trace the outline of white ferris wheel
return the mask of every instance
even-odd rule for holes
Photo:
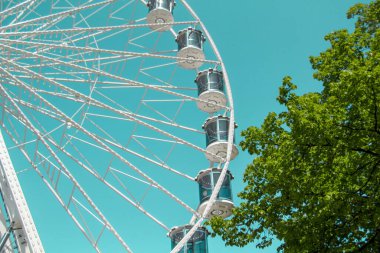
[[[207,239],[208,231],[201,224],[214,215],[229,217],[233,206],[231,187],[232,175],[227,168],[238,153],[234,140],[235,126],[232,94],[226,70],[217,48],[205,26],[185,0],[102,0],[0,0],[0,92],[1,96],[0,167],[1,212],[0,217],[0,252],[45,252],[38,228],[39,221],[31,217],[46,206],[61,205],[71,221],[73,229],[78,229],[95,252],[149,252],[149,241],[156,237],[168,242],[166,248],[157,248],[158,252],[208,253]],[[27,205],[28,186],[34,188],[32,182],[43,186],[57,202],[50,202],[33,208]]]

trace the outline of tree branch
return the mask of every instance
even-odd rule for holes
[[[351,148],[352,151],[362,152],[368,154],[378,157],[380,157],[380,154],[377,153],[370,150],[365,149],[361,148]]]
[[[376,131],[379,135],[380,133],[378,122],[378,113],[377,98],[376,93],[372,84],[371,87],[373,93],[374,105],[375,109],[374,114],[375,123],[374,127],[375,133]]]
[[[367,180],[365,184],[360,187],[357,191],[358,192],[363,190],[368,184],[371,180],[373,175],[378,168],[379,163],[380,165],[380,160],[375,164],[374,165]]]

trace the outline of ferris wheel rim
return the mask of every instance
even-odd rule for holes
[[[198,16],[195,12],[187,2],[186,0],[180,0],[188,10],[191,14],[199,23],[206,35],[211,45],[213,50],[217,57],[220,63],[224,75],[226,87],[226,91],[229,103],[229,107],[230,117],[228,137],[227,153],[226,160],[216,186],[211,196],[209,201],[206,206],[202,215],[195,224],[194,223],[192,228],[176,246],[170,253],[178,253],[183,247],[188,240],[194,235],[197,230],[202,224],[206,216],[208,216],[211,211],[212,204],[216,199],[228,170],[232,153],[233,144],[234,136],[234,128],[235,122],[233,101],[232,92],[228,75],[225,65],[217,47],[213,39],[208,31],[206,27]],[[194,218],[191,220],[192,224],[195,220]]]
[[[228,76],[224,63],[214,42],[211,36],[207,30],[203,23],[191,8],[185,0],[180,0],[183,4],[193,16],[196,20],[197,25],[200,25],[202,29],[205,33],[218,60],[214,62],[218,64],[222,69],[223,73],[224,71],[225,79],[226,91],[229,102],[229,104],[226,108],[228,111],[230,119],[230,125],[228,133],[228,141],[226,159],[225,157],[222,173],[218,181],[217,186],[213,191],[211,199],[205,209],[204,214],[196,218],[199,218],[196,224],[194,224],[193,229],[188,234],[189,239],[195,231],[201,224],[210,211],[211,206],[213,201],[215,201],[217,193],[219,192],[220,186],[224,179],[231,159],[231,155],[233,146],[234,124],[234,113],[233,102],[230,84]],[[194,99],[190,97],[186,97],[195,101],[205,102],[198,99]],[[72,124],[77,123],[71,119],[66,119]],[[175,57],[170,57],[173,59],[181,60],[181,58]],[[198,151],[202,151],[203,153],[207,153],[207,151],[198,149]],[[177,141],[183,142],[183,140],[173,138]],[[115,0],[103,1],[106,2],[113,2],[117,0]],[[142,83],[137,83],[137,85],[142,85]],[[144,3],[146,1],[140,0]],[[75,125],[76,128],[80,126]],[[174,21],[173,24],[177,24]],[[141,120],[140,123],[144,123]],[[176,137],[174,135],[170,137]],[[5,39],[0,39],[3,41]],[[91,95],[89,97],[91,100]],[[31,2],[32,0],[28,0]],[[174,252],[175,248],[172,252]]]

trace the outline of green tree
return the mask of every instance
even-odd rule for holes
[[[241,133],[244,139],[240,144],[243,150],[247,150],[254,158],[252,163],[248,165],[244,176],[245,188],[238,196],[244,200],[235,210],[231,219],[214,218],[210,222],[214,235],[221,235],[227,245],[244,246],[252,242],[261,249],[270,245],[274,237],[281,240],[280,252],[380,252],[380,63],[380,0],[367,4],[357,4],[348,11],[348,18],[356,18],[355,30],[351,33],[346,30],[339,30],[324,37],[332,45],[317,57],[310,58],[315,78],[323,83],[323,91],[299,95],[294,94],[296,87],[292,82],[290,77],[285,77],[279,91],[278,102],[286,108],[279,114],[269,113],[261,127],[250,127]]]

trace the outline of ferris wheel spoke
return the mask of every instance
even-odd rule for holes
[[[105,89],[118,89],[139,88],[145,88],[145,86],[125,86],[126,82],[108,81],[96,81],[97,85],[96,90]],[[77,79],[69,78],[58,78],[50,77],[51,80],[58,82],[81,83],[88,83],[93,84],[94,80],[79,78],[81,77],[77,77]],[[142,100],[148,102],[169,102],[171,101],[176,102],[180,101],[193,102],[193,100],[189,99],[158,99],[154,100]],[[194,91],[197,89],[183,86],[165,86],[165,89],[181,90],[188,91]],[[24,79],[34,79],[34,77],[27,75],[18,75],[19,78]],[[63,73],[61,69],[60,71],[55,73],[49,72],[45,73],[48,75],[58,75]],[[76,72],[76,74],[88,74],[88,72]],[[161,87],[161,85],[151,85],[154,87]],[[22,67],[29,68],[26,65]]]
[[[46,24],[46,26],[50,25],[52,20],[56,19],[57,18],[61,19],[69,16],[82,11],[93,8],[109,4],[118,0],[106,0],[108,1],[104,1],[88,5],[77,7],[75,7],[69,10],[52,14],[20,22],[13,24],[6,25],[1,27],[0,28],[1,31],[14,28],[18,28],[19,29],[26,26],[36,24]],[[88,1],[89,3],[93,1]]]
[[[152,179],[150,177],[140,170],[126,159],[118,153],[116,152],[107,145],[93,134],[91,133],[69,117],[59,110],[49,102],[45,99],[39,95],[32,89],[28,86],[23,83],[24,82],[19,82],[22,86],[26,88],[29,92],[35,96],[63,118],[67,122],[71,122],[72,126],[79,130],[97,143],[109,153],[117,157],[120,161],[124,163],[133,170],[135,171],[154,185],[161,191],[166,194],[193,214],[198,214],[192,208],[172,193]],[[43,141],[42,137],[40,133],[36,132],[40,140]],[[169,135],[176,139],[180,139],[170,134]],[[57,161],[60,161],[58,157],[56,157]],[[13,99],[10,98],[12,102],[14,103]],[[198,149],[198,146],[193,145]],[[1,86],[0,89],[4,90]],[[155,129],[162,131],[156,128]],[[46,143],[44,140],[44,144]]]
[[[24,149],[20,147],[19,149],[20,151],[24,156],[28,162],[30,164],[41,179],[42,181],[49,190],[64,209],[65,211],[85,237],[92,245],[97,252],[100,252],[99,248],[93,244],[87,232],[77,218],[67,206],[62,198],[52,186],[51,184],[41,172],[38,168],[38,167],[32,160]],[[17,140],[15,139],[13,134],[4,126],[2,126],[4,131],[5,131],[11,140],[16,144],[17,144]]]
[[[110,135],[103,129],[92,121],[91,119],[87,118],[90,123],[92,124],[104,134],[109,137],[108,139],[103,137],[97,136],[98,138],[111,145],[123,151],[131,154],[153,164],[161,167],[171,172],[181,176],[194,182],[194,178],[186,174],[176,170],[161,161],[159,162],[155,161],[132,150],[125,147],[121,144],[116,142],[111,135]],[[42,114],[49,117],[61,122],[62,124],[67,125],[66,124],[65,120],[61,118],[51,111],[19,100],[14,100],[18,103],[29,108],[33,109]],[[84,141],[74,136],[70,136],[70,138],[76,139],[90,145],[95,145],[85,141]],[[64,125],[61,125],[56,128],[43,135],[47,136]],[[36,141],[31,141],[29,142],[21,143],[17,146],[24,146],[31,143]],[[99,146],[96,146],[95,147],[105,151],[107,151]],[[16,147],[9,147],[10,150]],[[138,136],[142,138],[142,136]],[[81,158],[85,159],[84,157]]]
[[[146,38],[145,37],[155,33],[158,31],[155,30],[151,30],[147,32],[142,34],[143,35],[138,35],[137,37],[131,38],[128,39],[128,43],[133,43],[133,42],[142,38]],[[159,28],[160,27],[156,28],[159,29]]]
[[[53,150],[45,139],[42,135],[33,125],[28,119],[13,99],[13,98],[9,96],[8,92],[0,85],[0,91],[3,95],[3,97],[7,99],[12,105],[22,118],[22,120],[31,130],[37,137],[38,139],[44,146],[57,163],[61,171],[65,172],[69,179],[78,189],[81,195],[92,208],[96,213],[101,220],[106,224],[108,229],[128,252],[132,252],[127,244],[123,240],[117,232],[105,217],[95,204],[80,185],[73,176]],[[56,181],[58,184],[58,179],[61,173],[59,173]],[[55,186],[55,192],[57,189]]]
[[[87,21],[88,19],[96,14],[105,8],[108,4],[107,5],[103,5],[98,9],[95,10],[91,13],[85,16],[82,15],[84,14],[79,14],[81,17],[81,19],[77,22],[72,25],[75,27],[84,22],[84,24],[85,22],[87,26],[88,25]],[[117,0],[112,0],[114,1],[110,1],[112,2],[119,1]]]
[[[66,63],[76,64],[81,63],[95,62],[98,61],[100,62],[99,66],[104,66],[112,64],[121,62],[125,62],[126,60],[130,60],[139,58],[140,57],[132,56],[134,57],[126,56],[105,56],[101,57],[99,56],[82,59],[72,58],[78,56],[82,56],[82,54],[71,54],[68,56],[64,56],[45,51],[46,56],[50,55],[51,56],[57,57],[56,60],[61,60],[63,59],[71,61],[66,61]],[[51,67],[56,66],[61,64],[57,62],[54,63],[49,63],[37,65],[35,65],[30,64],[26,67],[30,68],[39,67]],[[155,68],[167,66],[172,65],[177,63],[170,63],[164,65],[156,66]],[[35,58],[38,59],[37,55]],[[161,52],[156,52],[159,53],[163,53]],[[92,52],[87,52],[90,53]]]
[[[82,32],[76,33],[70,36],[68,36],[68,34],[63,33],[63,34],[56,32],[52,34],[54,35],[55,33],[58,37],[58,33],[62,37],[58,40],[66,44],[71,44],[75,45],[76,42],[79,42],[83,40],[88,40],[89,38],[93,38],[97,35],[105,32],[107,31],[101,30],[84,36],[80,36]],[[34,32],[31,33],[38,32],[36,33],[43,32],[48,32],[49,35],[51,30],[46,30],[55,25],[63,19],[65,18],[65,16],[63,17],[57,18],[48,24],[44,24],[40,27],[32,31]],[[55,48],[47,47],[42,47],[40,46],[38,50],[39,50],[40,55],[42,52],[47,52],[52,49],[54,49]],[[25,39],[33,37],[33,36],[29,34],[30,35],[25,35],[20,38],[25,40]],[[26,48],[29,50],[39,47],[37,46],[30,46]],[[55,31],[59,31],[59,29],[57,30],[52,30]],[[61,56],[58,58],[62,58]],[[91,0],[87,1],[90,2]],[[81,29],[83,28],[78,28]],[[77,37],[79,38],[74,38]]]
[[[129,198],[119,190],[114,185],[109,182],[103,177],[100,176],[95,170],[90,168],[83,163],[63,148],[63,149],[60,150],[68,157],[88,172],[102,183],[104,184],[122,198],[128,202],[144,214],[162,227],[169,232],[169,228],[155,217],[144,209],[142,206]],[[110,167],[110,170],[114,171],[125,176],[127,176],[139,182],[156,187],[150,183],[129,175],[124,172],[121,171]],[[53,140],[49,138],[49,140],[53,145],[57,147]],[[72,141],[68,141],[70,145],[73,145]],[[77,148],[76,150],[80,153],[80,152]]]
[[[145,5],[147,5],[147,1],[143,0],[138,0]]]
[[[186,130],[197,133],[203,134],[205,133],[196,129],[192,128],[176,123],[174,120],[167,117],[158,111],[153,109],[152,110],[158,114],[163,116],[166,120],[161,120],[153,117],[145,116],[140,114],[134,113],[128,113],[132,116],[137,119],[143,119],[148,121],[157,123],[174,127],[181,129]],[[125,112],[129,112],[129,110],[123,106],[113,100],[107,96],[106,96],[97,90],[95,92],[104,98],[112,104],[117,108],[119,108],[123,111]],[[134,121],[131,119],[127,119],[108,115],[104,114],[99,114],[89,113],[88,115],[112,119],[117,119],[121,120]],[[146,105],[147,101],[143,99],[141,101],[141,105]],[[181,101],[181,102],[185,100],[172,100],[175,102]],[[147,108],[152,108],[149,106],[147,106]],[[163,101],[165,100],[160,100]]]
[[[137,118],[139,118],[166,125],[193,132],[201,134],[205,133],[196,129],[184,126],[174,122],[171,120],[167,121],[159,120],[155,118],[140,115],[133,113],[132,115]],[[58,97],[77,102],[82,102],[78,98],[72,95],[63,93],[54,92],[50,92],[42,90],[35,89],[33,90],[41,94],[49,94]],[[24,104],[23,105],[49,116],[55,119],[57,119],[58,115],[50,110],[30,104],[20,100],[20,101],[17,102]],[[86,113],[87,116],[91,116],[103,118],[115,119],[125,121],[125,120],[129,121],[133,121],[131,119],[121,118],[102,114]],[[85,102],[85,100],[82,101]]]
[[[38,157],[40,160],[39,164],[43,164],[43,168],[48,175],[48,176],[43,178],[47,178],[50,180],[46,180],[51,191],[56,195],[64,208],[69,214],[74,221],[87,239],[98,253],[100,250],[96,245],[93,233],[88,225],[86,220],[83,215],[80,209],[78,209],[78,205],[94,219],[104,227],[105,223],[100,219],[83,204],[76,199],[74,195],[76,189],[76,185],[73,185],[71,192],[66,201],[62,198],[61,193],[57,189],[57,183],[54,179],[58,170],[58,175],[63,175],[68,179],[68,175],[64,172],[55,164],[50,160],[50,157],[45,157],[44,155],[37,151]],[[35,161],[31,161],[32,167],[38,167]],[[73,209],[75,210],[76,215],[74,214]]]
[[[134,196],[125,184],[119,177],[115,172],[118,172],[122,175],[142,183],[149,185],[152,185],[147,182],[138,178],[132,176],[124,172],[124,173],[119,170],[115,169],[110,166],[109,166],[107,175],[106,176],[110,175],[113,176],[124,191],[128,193],[131,197],[133,201],[136,205],[141,205],[141,203],[137,201],[136,197]]]
[[[51,53],[52,50],[57,50],[57,48],[55,47],[51,47],[52,44],[40,41],[37,39],[33,40],[32,41],[41,43],[36,45],[31,45],[24,48],[29,51],[29,52],[34,50],[35,51],[37,50],[39,55],[43,54],[41,53],[47,53],[45,54]],[[76,34],[71,36],[66,36],[59,39],[60,42],[61,40],[61,44],[67,45],[70,44],[75,45],[75,43],[83,40],[87,40],[95,35],[96,35],[96,33],[84,36],[80,36],[80,34]],[[65,56],[60,55],[58,59],[71,58],[77,56],[81,56],[87,53],[91,53],[92,52],[87,52],[77,53],[71,52],[69,56],[68,51]],[[24,37],[19,38],[25,40],[26,38]],[[55,40],[53,44],[57,44]],[[46,46],[43,46],[39,45],[43,44]],[[77,36],[79,38],[74,38]],[[97,32],[100,33],[102,32]]]
[[[27,128],[21,121],[21,123],[23,126],[22,131],[19,132],[14,129],[16,129],[14,124],[11,120],[9,116],[5,119],[9,122],[8,123],[12,129],[15,136],[19,141],[19,146],[23,146],[27,145],[31,143],[35,143],[35,140],[29,141],[26,142],[24,136],[25,138],[25,132]],[[4,112],[8,112],[6,113],[13,116],[11,117],[14,117],[14,119],[19,120],[21,117],[18,113],[11,109],[6,105],[4,105]],[[5,123],[3,117],[2,121],[3,125]],[[20,133],[23,132],[23,134]],[[16,145],[15,147],[17,147]]]
[[[65,49],[69,49],[75,51],[87,52],[100,53],[104,53],[113,55],[124,56],[132,56],[148,58],[156,58],[170,60],[187,61],[189,59],[175,56],[162,55],[160,54],[143,53],[124,51],[113,50],[107,49],[102,49],[90,47],[70,46],[66,43],[56,44],[49,44],[36,42],[26,41],[7,39],[0,39],[0,42],[4,43],[13,44],[29,45],[34,46],[39,46],[53,48]],[[209,60],[195,59],[194,62],[200,62],[214,64],[219,64],[219,61]]]
[[[33,38],[34,36],[49,35],[59,35],[80,34],[92,32],[108,32],[120,30],[126,31],[132,29],[145,28],[150,26],[147,24],[128,24],[126,25],[108,26],[86,27],[81,28],[55,29],[38,31],[32,30],[34,31],[22,31],[16,32],[10,31],[6,31],[2,33],[2,37],[28,36],[33,36],[27,38]],[[196,21],[178,21],[176,22],[168,23],[168,25],[195,25],[199,23]],[[0,14],[1,16],[1,11]],[[90,34],[93,35],[95,34]]]
[[[92,136],[91,138],[101,146],[97,146],[97,148],[103,149],[116,157],[122,162],[129,166],[132,169],[142,176],[144,178],[151,184],[164,193],[170,197],[189,211],[194,214],[197,214],[197,212],[193,210],[190,206],[186,204],[181,200],[169,191],[163,187],[154,180],[137,168],[124,158],[120,154],[116,152],[107,145],[99,138],[93,134],[85,133],[88,131],[79,126],[73,126],[79,128],[82,132],[87,134],[88,136]],[[91,143],[90,143],[91,146],[95,145]],[[119,145],[114,145],[119,147],[121,146]],[[110,140],[109,143],[113,143]],[[87,145],[89,142],[86,141]],[[122,149],[125,150],[125,148]]]
[[[99,130],[108,137],[108,138],[97,136],[105,142],[123,151],[131,154],[135,156],[167,170],[171,172],[181,176],[189,180],[194,181],[194,178],[182,172],[176,170],[172,168],[165,163],[155,161],[134,151],[130,149],[129,149],[116,141],[113,137],[98,125],[94,122],[91,119],[87,118],[91,124],[92,124]]]
[[[161,163],[164,164],[164,161],[162,160],[153,152],[139,141],[137,137],[136,139],[136,135],[133,135],[131,136],[132,140],[133,140],[140,146],[150,154]],[[142,136],[137,136],[140,137]]]
[[[140,82],[138,82],[125,78],[108,73],[107,72],[95,69],[92,69],[78,65],[72,64],[67,62],[44,56],[40,55],[39,54],[39,58],[54,62],[59,63],[63,65],[83,70],[95,75],[100,75],[111,78],[115,80],[126,81],[125,85],[136,86],[140,86],[172,95],[186,99],[189,99],[193,101],[199,101],[208,104],[212,103],[210,101],[206,101],[179,93],[167,90],[165,85],[165,88],[159,87],[156,85],[145,84]],[[79,93],[52,80],[32,71],[31,76],[37,77],[59,87],[79,96]],[[12,48],[13,51],[22,53],[28,55],[36,55],[27,51],[0,44],[0,47],[8,48]],[[12,62],[0,57],[4,61],[16,67],[21,68],[21,70],[25,71],[30,73],[31,70],[29,70],[24,67],[20,66],[16,63],[12,61]],[[225,108],[228,110],[228,107],[222,106]]]
[[[119,154],[111,149],[105,144],[104,144],[100,146],[97,146],[97,148],[104,149],[116,157],[135,171],[148,181],[151,185],[155,187],[170,197],[193,214],[198,215],[198,213],[169,191],[163,187],[154,180],[140,170],[125,159]],[[94,137],[93,139],[97,141],[100,145],[103,142],[99,139],[101,138]],[[121,146],[119,145],[114,145],[119,147]],[[109,143],[113,143],[110,140]],[[125,147],[121,149],[125,150]],[[92,145],[94,144],[89,144]]]
[[[104,89],[102,90],[113,89],[121,89],[140,88],[147,88],[146,85],[142,85],[128,86],[124,85],[127,83],[123,82],[101,81],[98,81],[98,84],[96,88],[98,90]],[[194,91],[197,89],[193,88],[192,88],[184,86],[165,86],[165,89],[170,90]],[[180,99],[178,100],[183,100],[191,102],[195,101],[194,99],[184,98],[185,99]],[[150,85],[153,90],[155,87],[159,88],[163,86],[161,85]],[[69,80],[75,82],[80,81],[78,80]],[[88,80],[83,80],[84,83],[88,82]],[[58,80],[59,82],[59,79],[55,79]]]
[[[85,165],[67,151],[64,148],[53,141],[52,138],[48,138],[48,140],[52,145],[58,149],[75,162],[87,171],[93,176],[113,191],[131,204],[150,218],[166,230],[169,231],[170,229],[156,218],[144,209],[142,208],[141,203],[137,203],[131,200],[113,185],[106,180],[106,179],[101,177],[94,169],[91,169]],[[125,173],[125,172],[112,168],[110,169],[122,175],[130,177],[137,181],[142,182],[156,188],[160,188],[153,184],[152,179],[151,182],[142,181]],[[76,137],[70,136],[68,142],[73,146],[71,139],[79,139]],[[125,150],[126,149],[122,147],[113,143],[113,145]],[[80,154],[80,152],[77,148],[75,152]],[[104,150],[102,147],[96,146],[98,148]],[[92,143],[86,142],[88,144],[93,145]],[[56,166],[52,166],[58,169],[60,169]],[[189,175],[188,177],[193,180]],[[45,160],[49,160],[46,157]]]
[[[11,15],[18,14],[20,10],[24,9],[24,6],[27,5],[32,2],[34,2],[37,0],[27,0],[11,7],[9,7],[9,5],[2,11],[0,13],[0,22],[1,22]],[[10,1],[9,4],[11,3]]]
[[[82,94],[58,83],[51,80],[37,73],[20,66],[10,61],[0,57],[0,60],[7,62],[7,63],[23,70],[27,72],[33,76],[38,77],[55,85],[64,90],[71,92],[75,96],[79,98],[84,99],[85,102],[90,104],[110,111],[125,117],[134,121],[139,124],[166,136],[178,142],[186,145],[190,147],[203,153],[207,154],[212,157],[215,157],[223,161],[224,159],[215,154],[201,148],[183,139],[173,135],[166,131],[160,129],[150,124],[138,119],[131,113],[116,109],[90,97]],[[11,75],[8,76],[13,79],[17,80],[20,84],[46,104],[59,114],[63,113],[56,108],[47,101],[37,94],[27,85]],[[69,121],[73,123],[73,122],[69,117]],[[65,114],[64,117],[68,117]]]
[[[129,1],[125,1],[127,2],[120,7],[110,13],[109,14],[110,17],[112,17],[119,12],[125,8],[129,6],[134,3],[135,3],[135,0],[131,0]]]
[[[17,16],[8,24],[13,24],[19,21],[23,16],[25,17],[27,14],[24,16],[25,12],[27,12],[28,10],[29,13],[33,11],[36,7],[42,3],[42,1],[40,0],[31,0],[33,1],[28,1],[27,0],[28,4],[26,7],[22,8],[20,12],[17,13]]]
[[[88,87],[91,88],[96,84],[99,82],[96,77],[92,77],[93,75],[92,73],[85,71],[68,71],[62,68],[63,69],[56,67],[51,66],[47,66],[51,71],[47,72],[45,72],[45,76],[49,77],[51,80],[64,83],[69,83],[73,82],[78,83],[88,84]],[[18,75],[19,78],[31,80],[39,80],[40,82],[49,83],[44,80],[40,78],[36,78],[32,76],[26,75]],[[40,73],[44,66],[42,65],[38,65],[38,64],[33,67],[27,65],[27,64],[25,65],[21,65],[21,66],[32,70],[38,68],[38,72]],[[71,78],[56,78],[53,76],[61,76],[64,75]],[[82,76],[85,75],[87,76],[87,78]],[[24,74],[26,74],[25,71]]]
[[[82,222],[83,225],[85,230],[88,237],[88,239],[91,243],[92,245],[96,244],[94,242],[95,240],[93,235],[91,232],[91,230],[88,225],[86,221],[81,213],[81,209],[78,208],[80,207],[86,211],[91,214],[93,214],[78,201],[74,198],[71,199],[73,199],[72,203],[73,203],[74,208],[78,214],[79,217]],[[96,250],[100,252],[100,250],[98,249]],[[96,216],[95,217],[96,219]],[[104,224],[103,225],[104,227]]]
[[[38,105],[36,105],[26,101],[20,99],[14,98],[14,101],[23,106],[33,110],[35,111],[43,114],[49,116],[49,117],[58,121],[62,121],[58,114],[54,112],[53,111]],[[37,89],[36,91],[38,91]]]
[[[146,72],[144,71],[147,70],[157,68],[164,67],[166,67],[172,64],[170,63],[171,64],[166,64],[153,67],[143,68],[145,69],[140,69],[140,73],[157,81],[160,83],[165,85],[164,88],[177,87],[170,82],[165,81],[153,75],[149,74]],[[191,88],[189,89],[196,90],[196,88],[195,88]]]
[[[116,231],[112,226],[107,220],[87,194],[82,188],[66,167],[64,165],[60,159],[52,149],[40,132],[35,128],[15,102],[8,94],[4,88],[0,86],[0,91],[4,96],[12,105],[16,110],[22,118],[21,119],[24,124],[28,126],[33,133],[38,137],[38,139],[45,147],[54,159],[59,165],[59,171],[61,172],[63,171],[70,181],[77,187],[81,194],[81,195],[94,210],[102,221],[106,224],[108,229],[119,241],[127,251],[131,252],[128,246],[121,238]],[[57,191],[57,186],[61,173],[59,173],[56,180],[53,188]]]
[[[149,74],[144,71],[160,68],[167,67],[172,65],[176,65],[178,63],[176,62],[170,62],[168,63],[160,64],[152,66],[146,67],[140,69],[140,72],[145,75],[150,76]]]
[[[142,101],[142,104],[147,108],[156,114],[160,116],[168,122],[175,123],[175,121],[169,117],[162,113],[158,110],[151,106],[147,103],[144,101]]]
[[[98,38],[94,41],[89,43],[88,45],[92,45],[96,44],[95,45],[102,41],[106,39],[108,39],[121,33],[126,31],[127,30],[131,29],[129,28],[126,28],[122,29],[118,31],[112,32],[112,33],[107,35],[100,38]],[[95,36],[100,35],[105,33],[107,31],[102,32],[100,31],[94,34]]]
[[[155,33],[159,30],[162,25],[158,24],[151,25],[149,24],[133,24],[131,25],[127,25],[117,26],[122,29],[119,31],[114,31],[114,32],[103,37],[99,38],[95,41],[90,43],[89,45],[92,45],[98,42],[100,42],[106,39],[108,39],[114,36],[131,29],[135,29],[148,27],[157,26],[157,28],[136,37],[133,38],[132,39],[130,35],[128,39],[128,44],[134,45],[139,47],[141,48],[145,48],[139,44],[133,43],[134,41],[145,37]],[[183,21],[179,22],[172,22],[167,24],[170,25],[177,26],[180,25],[196,25],[197,23],[198,22],[190,21]],[[138,19],[137,21],[132,22],[134,23],[138,23]]]
[[[64,153],[73,160],[80,166],[85,169],[90,173],[102,183],[118,195],[123,199],[130,203],[130,204],[136,208],[145,215],[163,228],[167,231],[171,230],[165,224],[160,221],[154,216],[144,209],[141,204],[137,203],[128,197],[119,190],[112,184],[105,179],[101,177],[86,166],[70,155],[70,153],[65,150],[63,150]],[[118,173],[124,173],[115,169],[111,168],[111,170],[116,171],[120,172]],[[151,185],[149,183],[144,181],[144,183]]]

